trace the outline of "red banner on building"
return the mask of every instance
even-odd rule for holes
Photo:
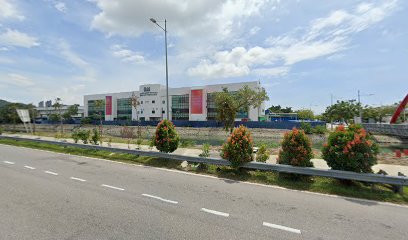
[[[203,112],[203,90],[199,89],[201,90],[191,90],[191,114],[202,114]]]
[[[106,96],[105,105],[105,115],[112,115],[112,96]]]

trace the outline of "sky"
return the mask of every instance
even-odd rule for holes
[[[408,78],[406,72],[408,65],[408,1],[398,0],[359,1],[355,0],[286,0],[119,0],[0,0],[0,99],[36,104],[40,101],[60,97],[65,104],[83,103],[83,95],[89,94],[138,90],[139,85],[149,83],[165,84],[164,31],[148,20],[154,17],[162,27],[166,18],[168,38],[169,87],[177,87],[248,81],[260,81],[267,91],[270,99],[266,105],[290,106],[296,109],[311,109],[320,114],[332,101],[355,99],[360,89],[362,103],[377,106],[399,102],[408,92]]]

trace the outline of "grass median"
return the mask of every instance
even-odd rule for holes
[[[187,171],[220,177],[235,180],[252,182],[279,186],[291,189],[338,195],[343,196],[403,204],[408,204],[408,196],[397,194],[392,191],[389,186],[377,184],[373,185],[353,181],[346,186],[335,179],[322,177],[306,177],[295,179],[285,177],[275,172],[237,170],[229,167],[220,167],[209,165],[206,169],[198,168],[193,168]],[[93,157],[134,164],[140,164],[157,167],[176,169],[186,171],[180,165],[181,161],[128,154],[115,153],[107,151],[85,149],[74,147],[67,147],[46,143],[40,143],[29,141],[5,139],[0,139],[0,144],[31,148],[81,156]],[[408,187],[404,187],[404,192],[407,193]]]

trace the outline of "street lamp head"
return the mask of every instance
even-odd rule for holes
[[[156,24],[157,24],[157,22],[154,18],[150,18],[150,21]]]

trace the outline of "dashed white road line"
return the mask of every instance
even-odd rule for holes
[[[24,168],[31,169],[31,170],[35,170],[37,168],[33,167],[27,165],[25,166],[24,167]]]
[[[116,187],[109,185],[103,184],[100,186],[105,187],[117,190],[124,191],[125,189],[117,187]]]
[[[51,171],[50,171],[43,171],[48,174],[57,176],[59,174]]]
[[[201,208],[201,212],[202,211],[213,214],[225,217],[229,217],[229,213],[226,213],[213,210],[204,208]]]
[[[8,161],[3,161],[4,163],[13,165],[14,164],[16,163]]]
[[[74,177],[70,177],[70,179],[82,182],[86,182],[86,180],[84,179]]]
[[[263,222],[263,226],[264,226],[277,229],[286,231],[294,233],[301,234],[301,231],[297,229],[292,228],[280,225],[270,223],[266,222]]]
[[[142,194],[142,196],[153,198],[161,201],[174,204],[178,204],[178,202],[176,201],[165,199],[157,196],[146,194]]]

